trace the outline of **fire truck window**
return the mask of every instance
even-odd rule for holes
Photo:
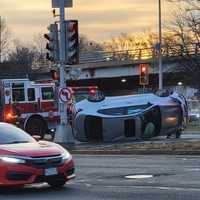
[[[45,100],[52,100],[54,97],[54,92],[52,87],[46,87],[42,88],[42,99]]]
[[[33,88],[28,88],[28,101],[35,101],[35,89]]]
[[[25,101],[24,85],[24,83],[13,83],[12,86],[12,98],[13,102],[16,102]]]
[[[18,101],[16,102],[21,101],[25,101],[24,89],[13,89],[12,94],[13,103],[14,102]]]

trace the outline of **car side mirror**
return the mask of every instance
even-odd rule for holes
[[[32,137],[37,141],[41,140],[41,136],[37,135],[33,135]]]

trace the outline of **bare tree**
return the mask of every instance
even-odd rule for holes
[[[80,53],[86,52],[101,51],[103,50],[103,46],[97,42],[95,41],[89,40],[88,37],[82,34],[81,36],[80,34],[79,41],[79,45]]]
[[[49,65],[49,63],[47,59],[46,58],[46,42],[44,38],[42,33],[40,33],[38,34],[33,37],[33,41],[31,47],[33,51],[34,52],[35,52],[34,60],[32,66],[33,69],[43,68],[47,68]]]
[[[123,60],[128,58],[129,59],[133,60],[145,58],[149,58],[153,56],[153,48],[156,43],[157,43],[158,35],[152,32],[146,32],[144,33],[138,34],[134,34],[120,33],[122,34],[118,37],[104,43],[106,50],[113,52],[116,54],[116,59],[118,59]]]
[[[172,13],[172,18],[168,25],[167,30],[171,32],[172,36],[172,42],[169,41],[169,45],[173,42],[174,47],[168,47],[174,50],[172,51],[176,54],[178,51],[182,58],[180,61],[180,66],[179,64],[178,69],[174,69],[184,74],[184,79],[188,82],[190,82],[195,85],[199,87],[200,85],[199,81],[200,71],[200,59],[199,61],[200,48],[199,43],[200,45],[200,18],[198,6],[200,6],[199,2],[197,1],[191,1],[183,0],[186,2],[185,7],[180,7],[177,11]]]
[[[28,73],[31,72],[31,69],[35,58],[36,52],[34,48],[30,47],[20,43],[20,42],[15,40],[15,47],[13,51],[8,54],[8,62],[15,63],[19,65],[26,66],[26,70]]]
[[[10,31],[9,31],[6,23],[4,19],[1,18],[1,15],[0,18],[0,62],[3,62],[1,61],[6,59],[5,58],[8,53],[8,49],[10,38]]]

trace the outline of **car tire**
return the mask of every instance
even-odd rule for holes
[[[65,185],[66,181],[67,180],[60,180],[58,181],[48,182],[48,184],[52,187],[57,188],[61,188]]]
[[[42,140],[47,132],[47,126],[46,124],[41,118],[37,117],[33,117],[29,119],[26,126],[25,130],[31,135],[39,135],[41,138]]]
[[[177,130],[175,135],[177,139],[179,139],[182,133],[183,132],[179,129],[180,130]]]
[[[172,134],[170,133],[168,133],[166,137],[166,139],[170,139]]]

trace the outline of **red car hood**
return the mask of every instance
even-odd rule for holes
[[[63,152],[63,148],[58,145],[54,143],[42,141],[41,142],[29,143],[12,144],[4,145],[0,145],[0,155],[15,155],[19,156],[36,157],[52,156],[61,155]]]

